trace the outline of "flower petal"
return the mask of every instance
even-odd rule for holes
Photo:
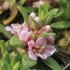
[[[55,47],[51,45],[47,45],[45,49],[43,50],[42,55],[46,54],[48,56],[54,55],[53,54],[56,50],[56,48]]]
[[[6,26],[5,28],[8,32],[9,31],[16,36],[17,36],[17,32],[11,27],[10,26]]]
[[[37,17],[35,16],[37,15],[33,12],[28,16],[30,17],[31,16],[33,18]]]
[[[17,23],[18,24],[11,24],[12,28],[16,31],[19,29],[21,25]]]
[[[26,22],[25,22],[22,24],[23,28],[27,28]]]
[[[21,32],[19,37],[21,41],[27,42],[31,36],[32,32],[28,32],[28,30],[26,28]]]
[[[46,47],[42,53],[43,54],[37,54],[36,53],[37,57],[42,57],[40,58],[45,59],[53,54],[56,50],[56,48],[55,47],[51,45],[46,45],[49,47]]]
[[[46,38],[47,44],[53,44],[54,42],[54,37],[50,36],[49,36]]]
[[[39,4],[42,5],[46,3],[46,0],[42,1],[39,1]]]
[[[8,31],[11,31],[12,29],[12,27],[8,26],[7,26],[4,28]]]
[[[27,31],[29,30],[25,27],[25,23],[24,25],[21,25],[17,31],[17,35],[20,36],[20,33],[24,30],[26,29]]]
[[[48,57],[47,54],[36,54],[37,57],[41,57],[42,59],[46,59]]]
[[[42,46],[46,47],[47,43],[45,39],[42,37],[41,37],[37,39],[35,46]]]
[[[28,50],[28,53],[29,57],[33,60],[37,60],[37,58],[31,49],[29,52]]]
[[[28,50],[32,50],[32,46],[33,48],[35,44],[36,43],[32,40],[28,42],[28,48],[29,46]]]
[[[40,6],[39,2],[34,2],[32,7],[36,9]]]
[[[42,23],[39,17],[36,17],[34,20],[38,23],[40,29],[42,27]]]
[[[50,25],[48,25],[43,27],[39,30],[38,31],[37,33],[40,34],[43,32],[51,32],[52,30]]]

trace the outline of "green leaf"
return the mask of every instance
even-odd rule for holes
[[[20,64],[18,70],[23,70],[23,64]]]
[[[50,9],[50,5],[48,4],[42,4],[44,5],[40,5],[38,12],[38,16],[40,17],[44,17],[41,15],[42,10],[44,13],[45,14],[49,13],[48,12],[49,7]]]
[[[59,7],[66,7],[67,6],[67,2],[69,1],[65,0],[59,0],[58,3]]]
[[[29,29],[28,17],[28,15],[26,9],[21,6],[18,6],[18,8],[22,15],[24,19],[25,22],[26,20],[26,23]]]
[[[51,22],[49,20],[51,19],[52,21],[53,17],[54,19],[59,9],[53,9],[47,13],[50,15],[48,17],[48,19],[49,17],[48,22]]]
[[[10,66],[7,61],[3,61],[5,62],[1,62],[0,65],[0,70],[10,70]]]
[[[18,70],[20,62],[18,62],[13,66],[12,70]]]
[[[68,2],[67,5],[66,9],[65,7],[64,10],[63,17],[65,17],[65,19],[70,19],[70,2]]]
[[[33,13],[37,14],[37,11],[32,7],[24,7],[28,13],[30,13],[35,12]]]
[[[19,40],[16,36],[13,36],[10,40],[10,44],[13,46],[18,46],[22,48],[24,47],[24,43]]]
[[[42,18],[46,15],[43,10],[41,13],[40,19],[42,20]],[[48,9],[47,12],[48,14]]]
[[[70,21],[58,21],[60,22],[53,23],[50,25],[54,28],[61,29],[69,28],[70,26]]]
[[[38,16],[41,17],[41,12],[43,11],[44,13],[44,8],[43,10],[42,6],[39,7]]]
[[[62,16],[64,12],[64,9],[62,8],[60,8],[58,12],[55,16],[55,18]]]
[[[20,59],[20,58],[18,54],[17,54],[12,58],[11,62],[10,66],[11,65],[12,68],[18,61],[19,63]]]
[[[20,3],[18,4],[23,5],[24,4],[26,0],[20,0]]]
[[[32,70],[53,70],[45,64],[41,59],[38,59],[38,63],[34,66],[30,69]]]
[[[44,63],[54,70],[62,70],[60,66],[52,57],[48,57],[46,60],[42,60]]]
[[[10,41],[9,39],[6,43],[6,46],[15,52],[15,53],[19,54],[17,50],[14,46],[10,45]]]
[[[6,51],[6,46],[4,40],[0,40],[0,45],[1,51],[2,57]]]
[[[1,32],[9,39],[10,39],[12,35],[8,32],[5,30],[5,26],[0,23],[0,32]]]
[[[50,24],[54,17],[55,16],[49,16],[47,19],[47,24]]]
[[[69,0],[60,0],[58,1],[59,7],[61,10],[62,8],[64,12],[63,13],[61,17],[63,17],[65,19],[70,19],[70,13],[69,15],[70,11],[70,4]]]
[[[32,26],[34,30],[38,30],[39,25],[38,24],[31,16],[32,22]]]
[[[45,38],[49,36],[55,36],[57,34],[55,33],[48,33],[44,32],[40,34],[39,37],[45,37]]]
[[[5,61],[7,61],[10,65],[10,57],[8,52],[5,52],[2,58],[3,63]]]
[[[45,21],[47,18],[49,23],[51,18],[51,21],[56,15],[58,11],[57,7],[56,9],[53,9],[48,12],[42,19],[42,21]]]
[[[43,4],[41,5],[44,10],[47,9],[49,10],[51,7],[48,3]],[[45,12],[46,12],[46,11],[45,10]]]
[[[7,0],[9,1],[9,5],[10,11],[12,8],[16,2],[16,0]]]
[[[24,70],[32,67],[37,64],[37,61],[30,59],[28,55],[26,54],[24,54],[22,60],[23,68]]]

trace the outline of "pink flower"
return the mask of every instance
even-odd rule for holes
[[[29,21],[30,29],[31,31],[35,31],[36,30],[32,27],[35,27],[31,24],[33,23],[31,17],[38,23],[37,33],[38,35],[42,33],[43,32],[52,32],[52,29],[50,25],[43,26],[43,24],[40,18],[36,16],[36,15],[33,11],[29,16]],[[36,23],[36,25],[37,25],[37,24]]]
[[[39,17],[38,18],[34,12],[32,12],[29,16],[29,18],[30,30],[34,31],[32,23],[32,21],[31,17],[38,23],[39,27],[37,28],[41,28],[42,27],[42,23]]]
[[[29,15],[29,19],[30,29],[31,31],[35,31],[33,28],[31,16],[38,24],[38,27],[37,34],[41,34],[43,32],[52,32],[51,26],[49,25],[44,26],[43,27],[42,22],[39,17],[38,18],[34,12],[33,12]]]
[[[17,23],[18,24],[11,24],[11,28],[10,26],[6,26],[5,28],[6,30],[11,32],[13,34],[17,36],[18,36],[21,31],[25,28],[26,28],[26,27],[25,23],[21,25]]]
[[[8,26],[6,28],[7,31],[11,31],[11,33],[18,37],[21,41],[25,43],[26,46],[28,44],[26,43],[30,40],[32,32],[33,31],[29,31],[26,27],[25,23],[21,24],[23,25],[17,24],[11,24],[12,27]]]
[[[47,44],[46,40],[44,39],[46,38],[41,37],[37,39],[36,43],[32,40],[28,42],[28,51],[27,52],[29,56],[32,60],[37,60],[37,57],[42,57],[40,58],[45,59],[53,54],[56,50],[54,46]]]
[[[38,1],[33,3],[33,8],[38,9],[38,8],[40,5]]]
[[[44,26],[36,32],[38,33],[36,34],[41,34],[43,32],[49,32],[47,33],[52,32],[51,26],[49,25],[45,25],[47,26]]]
[[[58,7],[58,3],[57,0],[41,0],[33,3],[33,8],[38,9],[40,5],[42,5],[46,3],[50,4],[51,6],[57,8]]]
[[[30,21],[30,17],[35,18],[36,18],[36,15],[34,12],[30,13],[29,18]]]
[[[45,2],[46,4],[46,0],[41,0],[43,1],[38,1],[33,3],[33,8],[38,9],[40,5],[44,4]]]
[[[16,34],[18,30],[21,25],[17,23],[18,24],[11,24],[11,28],[10,26],[6,26],[5,28],[6,30],[11,32],[12,34],[16,35],[18,34]]]
[[[32,31],[29,32],[27,28],[26,28],[22,30],[19,35],[19,39],[27,45],[28,41],[30,41],[32,33]]]

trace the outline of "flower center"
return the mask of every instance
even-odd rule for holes
[[[41,54],[42,52],[45,48],[44,46],[35,46],[37,47],[33,48],[33,52],[36,54]]]
[[[20,26],[17,22],[17,26],[16,28],[17,30],[21,27]]]
[[[34,32],[32,32],[31,38],[32,40],[36,40],[37,38],[37,36],[36,31]]]

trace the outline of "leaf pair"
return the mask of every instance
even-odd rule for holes
[[[2,59],[0,63],[0,70],[6,70],[4,69],[9,70],[23,70],[28,69],[34,66],[35,64],[36,66],[37,61],[31,60],[26,53],[25,55],[24,53],[22,60],[20,58],[19,54],[15,54],[15,56],[13,56],[12,60],[11,60],[8,52],[4,51],[4,53]],[[17,48],[14,49],[13,46],[8,45],[9,44],[9,40],[6,44],[7,45],[11,48],[14,50],[17,50],[15,49]],[[20,61],[22,61],[21,63],[20,65]],[[5,46],[5,43],[4,44]]]
[[[55,8],[49,11],[50,7],[51,8],[49,4],[44,4],[39,7],[38,15],[42,21],[43,22],[45,22],[47,18],[47,22],[48,24],[52,21],[53,17],[54,19],[59,9]],[[58,14],[59,15],[62,13]]]
[[[49,11],[42,19],[42,21],[46,21],[47,18],[47,22],[48,24],[52,21],[53,17],[54,19],[58,11],[58,9],[53,9]]]
[[[47,14],[49,9],[50,9],[50,5],[48,4],[42,4],[44,5],[40,5],[38,12],[38,15],[41,20],[42,20],[43,17]]]
[[[20,62],[20,59],[18,55],[15,55],[12,59],[11,61],[10,58],[10,57],[8,52],[5,52],[1,61],[0,66],[0,70],[18,70]]]
[[[37,61],[32,60],[27,56],[29,55],[25,54],[24,55],[22,59],[22,63],[20,65],[20,59],[19,55],[16,54],[12,59],[10,62],[9,52],[8,54],[8,52],[4,52],[6,53],[4,54],[0,65],[0,69],[3,70],[7,69],[8,70],[27,70],[37,64]],[[6,68],[6,66],[7,66],[7,67]]]

